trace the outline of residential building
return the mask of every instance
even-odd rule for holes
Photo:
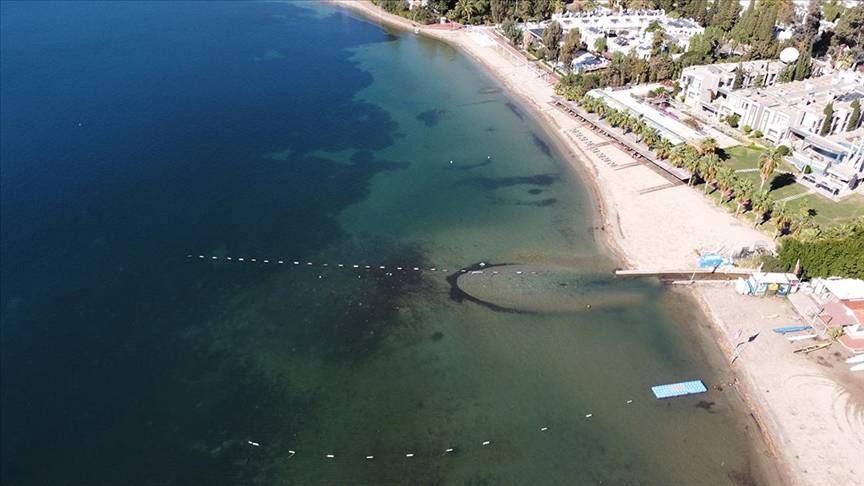
[[[726,93],[733,88],[737,70],[740,66],[742,73],[742,81],[741,88],[748,88],[760,85],[764,87],[772,86],[777,82],[777,78],[785,63],[775,60],[759,60],[739,63],[724,63],[709,65],[690,66],[683,70],[679,82],[681,89],[684,103],[693,108],[698,108],[716,114],[720,106],[714,102],[720,97],[720,90],[724,89]]]

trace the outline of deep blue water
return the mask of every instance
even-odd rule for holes
[[[722,380],[718,357],[693,344],[702,319],[681,296],[647,283],[622,284],[607,275],[612,263],[595,245],[592,198],[544,130],[484,72],[450,46],[408,33],[398,33],[321,4],[221,2],[2,2],[0,10],[0,182],[0,476],[4,484],[594,484],[732,484],[762,479],[735,395],[711,391],[709,407],[691,398],[657,404],[647,387],[674,379]],[[480,262],[525,264],[539,276],[525,279],[503,269],[489,300],[532,312],[501,311],[455,296],[445,273]],[[371,264],[372,269],[334,269],[335,262]],[[264,265],[266,257],[315,265]],[[260,258],[255,265],[237,263],[239,256]],[[398,265],[422,271],[392,271]]]
[[[371,83],[371,77],[349,63],[347,47],[390,40],[388,35],[372,25],[340,18],[312,19],[313,13],[282,3],[2,3],[2,177],[2,471],[7,484],[116,484],[134,477],[144,484],[165,480],[189,483],[220,475],[212,463],[201,463],[164,439],[173,432],[209,429],[215,415],[179,413],[199,390],[184,379],[199,374],[203,355],[166,337],[169,332],[204,314],[213,281],[190,287],[195,281],[176,266],[187,250],[221,242],[227,249],[305,256],[341,236],[334,217],[341,208],[365,196],[368,179],[377,172],[397,169],[401,162],[370,159],[347,167],[308,154],[315,148],[379,149],[392,143],[395,125],[379,107],[352,100],[358,90]],[[237,411],[252,390],[223,390],[224,428],[245,427],[246,415]],[[260,163],[262,148],[282,149],[288,145],[295,155],[294,168]],[[254,56],[276,48],[291,62],[255,61]],[[231,280],[239,287],[258,277],[252,273]]]

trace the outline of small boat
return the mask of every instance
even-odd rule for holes
[[[788,340],[792,342],[803,340],[816,338],[818,336],[815,334],[803,334],[805,335],[800,335],[787,337]]]
[[[864,363],[860,363],[850,367],[850,371],[856,372],[857,371],[864,371]]]
[[[793,353],[801,353],[808,354],[815,351],[829,347],[833,343],[829,342],[825,342],[823,343],[810,345],[805,347],[794,350]]]
[[[812,326],[806,325],[799,325],[797,326],[789,326],[774,328],[773,332],[780,334],[785,334],[787,333],[803,331],[812,329]]]
[[[864,354],[860,354],[849,358],[845,361],[847,364],[864,363]]]

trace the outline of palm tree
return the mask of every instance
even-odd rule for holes
[[[688,145],[685,142],[674,147],[670,155],[670,162],[676,167],[684,167],[686,160],[690,150]]]
[[[718,143],[713,137],[708,137],[701,140],[698,148],[701,155],[713,154],[717,152],[718,147]]]
[[[709,186],[714,184],[717,180],[716,178],[721,162],[720,158],[715,153],[711,153],[708,155],[703,155],[701,158],[700,171],[705,184],[704,193],[707,194]]]
[[[456,12],[458,17],[467,19],[470,23],[471,17],[476,11],[476,6],[474,1],[470,0],[459,0],[454,7],[454,11]]]
[[[795,237],[799,237],[803,230],[813,227],[813,214],[811,209],[805,202],[799,209],[797,216],[794,219],[792,228],[792,232]]]
[[[754,229],[765,220],[765,215],[769,212],[773,205],[773,201],[768,190],[761,190],[754,194],[751,200],[751,204],[756,216],[754,223]]]
[[[760,186],[760,190],[764,189],[764,184],[769,180],[779,165],[782,158],[776,150],[772,150],[762,154],[759,159],[759,166],[761,182]]]
[[[691,176],[688,182],[688,186],[693,186],[699,174],[701,166],[701,159],[697,154],[688,152],[688,154],[684,162],[684,168],[691,172]]]
[[[721,164],[717,171],[715,178],[722,195],[721,201],[724,202],[728,201],[737,185],[738,181],[733,169],[727,166]]]
[[[772,210],[772,218],[777,228],[777,231],[774,236],[774,239],[782,235],[792,221],[792,217],[784,201],[776,204]]]
[[[671,142],[667,138],[660,137],[659,141],[655,144],[655,151],[659,159],[664,160],[670,157],[673,147]]]
[[[735,181],[735,197],[737,205],[735,214],[739,214],[746,205],[746,204],[752,200],[754,185],[752,180],[742,178]]]
[[[642,138],[642,142],[646,144],[649,148],[653,148],[653,147],[657,142],[659,138],[659,132],[654,128],[646,125],[641,131]]]

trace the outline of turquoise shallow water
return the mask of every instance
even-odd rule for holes
[[[649,386],[698,377],[713,386],[727,381],[722,360],[705,339],[706,323],[687,297],[647,282],[620,282],[608,277],[615,262],[597,248],[590,193],[531,115],[467,58],[445,44],[383,28],[330,7],[300,8],[293,4],[129,4],[107,9],[97,4],[3,4],[3,110],[2,475],[9,484],[747,484],[767,484],[760,445],[736,397],[727,390],[664,402],[653,400]],[[476,263],[511,264],[470,290],[506,308],[498,311],[455,295],[447,276]]]

